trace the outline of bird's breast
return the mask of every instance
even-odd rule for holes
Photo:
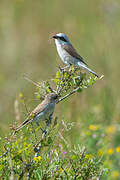
[[[49,116],[54,110],[56,103],[50,103],[46,106],[45,111],[47,115],[48,112]]]
[[[56,45],[57,46],[57,50],[59,55],[61,59],[65,64],[69,64],[69,61],[70,58],[69,54],[65,51],[67,50],[63,50],[65,49],[61,46],[63,45],[58,45],[60,44]]]
[[[35,118],[35,120],[39,121],[40,120],[44,120],[49,118],[49,117],[53,112],[56,104],[54,103],[50,103],[46,105],[43,111],[37,114]]]

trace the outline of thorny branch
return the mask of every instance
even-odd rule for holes
[[[75,75],[74,74],[76,70],[76,68],[74,72],[70,71],[69,70],[68,76],[69,77],[65,78],[64,73],[65,72],[60,69],[60,71],[62,74],[62,75],[59,80],[60,81],[58,85],[56,86],[56,90],[52,89],[54,88],[49,87],[50,91],[55,93],[59,95],[61,95],[64,91],[65,93],[69,91],[71,91],[62,97],[61,98],[60,97],[56,103],[58,103],[62,101],[70,96],[75,93],[82,88],[81,86],[82,78],[78,80],[80,80],[79,86],[78,87],[74,86],[70,86],[72,87],[70,90],[68,85],[66,84],[70,81],[72,80],[71,75]],[[22,156],[21,159],[21,160],[24,165],[24,168],[22,172],[21,173],[20,172],[19,179],[22,179],[25,173],[28,172],[28,176],[30,177],[33,171],[33,160],[31,161],[27,164],[22,160]],[[9,161],[10,173],[11,173],[10,178],[12,180],[14,180],[14,173],[12,160],[11,155],[11,149],[7,150],[6,151],[6,152],[1,155],[0,158],[2,158],[8,154]],[[43,147],[42,141],[46,138],[46,133],[43,133],[41,139],[39,141],[34,147],[35,156],[38,156],[40,152],[42,147]],[[32,80],[25,75],[24,74],[24,79],[25,79],[33,84],[39,88],[41,88],[41,86],[37,83]],[[61,139],[62,139],[69,149],[69,143],[68,145],[66,141],[60,132],[58,133],[60,138]],[[73,171],[74,169],[75,173],[74,179],[76,179],[80,172],[76,169],[75,170],[73,166]],[[61,167],[65,174],[67,179],[68,179],[68,175],[64,167],[62,165]],[[101,180],[100,179],[102,175],[102,169],[97,179],[97,180]],[[84,155],[85,151],[85,149],[84,149],[81,156],[80,161],[80,163]],[[25,108],[28,113],[27,107],[25,103],[24,101]],[[102,79],[104,77],[102,76],[98,79]],[[47,134],[48,136],[48,133]],[[2,175],[3,177],[3,174]]]
[[[59,83],[59,84],[56,88],[56,90],[52,89],[54,88],[49,87],[49,89],[52,90],[50,91],[55,93],[59,95],[60,95],[60,94],[62,90],[65,85],[65,81],[68,82],[70,79],[70,77],[73,73],[72,74],[70,73],[68,78],[65,80],[64,81],[64,73],[65,73],[59,66],[59,69],[62,74],[61,78],[60,79],[63,83],[64,84]],[[79,90],[80,90],[81,86],[81,83],[79,87],[78,85],[78,87],[74,89],[70,92],[64,96],[60,98],[59,99],[57,102],[58,103],[70,96],[75,93]],[[33,84],[38,87],[41,88],[41,86],[37,83],[32,80],[25,75],[24,74],[24,79],[25,79]],[[101,79],[105,76],[103,74],[99,79]],[[74,72],[75,73],[77,69],[75,69]]]
[[[69,93],[63,97],[58,100],[57,103],[58,103],[70,96],[79,90],[81,87],[80,86],[78,87],[77,88],[73,90]]]
[[[33,84],[39,88],[41,88],[39,84],[27,77],[28,76],[24,74],[23,77],[25,79]]]
[[[62,82],[63,80],[64,82],[61,86],[61,84],[58,85],[56,90],[52,89],[54,88],[49,87],[50,90],[55,93],[60,94],[62,90],[62,89],[65,85],[65,81],[66,81],[66,83],[69,81],[71,76],[73,73],[71,75],[71,72],[69,72],[69,75],[67,79],[64,81],[64,74],[65,73],[60,67],[59,69],[62,74],[62,75],[60,79]],[[79,91],[81,87],[81,83],[79,87],[78,85],[78,87],[74,89],[70,92],[64,96],[58,99],[59,100],[55,103],[58,103],[62,101],[78,91],[78,89]],[[24,74],[23,78],[24,76],[24,80],[25,79],[33,84],[39,88],[41,88],[41,86],[40,85],[29,78]],[[3,158],[4,155],[5,157],[8,152],[8,150],[0,156],[0,158]],[[41,148],[41,147],[40,143],[43,139],[43,136],[42,138],[39,142],[39,143],[38,142],[36,146],[37,148],[39,144],[40,146],[39,148]],[[98,79],[102,79],[104,76],[103,75]],[[26,106],[26,110],[28,111],[27,108]],[[75,68],[74,73],[76,70]]]
[[[97,180],[100,180],[103,173],[103,168],[100,172],[99,177],[98,175]]]
[[[57,103],[58,103],[65,99],[76,92],[80,89],[80,86],[78,87],[75,89],[74,89],[69,93],[63,97],[58,100]],[[64,86],[59,84],[57,87],[57,90],[56,91],[49,87],[52,92],[59,94],[61,93],[63,87]],[[29,78],[25,75],[24,74],[24,79],[25,79],[30,82],[36,86],[40,88],[40,85]],[[64,73],[63,71],[63,75],[60,80],[63,81],[64,77]],[[68,81],[70,77],[70,75],[67,80]],[[61,68],[60,71],[62,72]]]
[[[39,88],[41,88],[41,86],[37,83],[28,77],[26,77],[28,76],[24,74],[23,76],[24,78],[25,79],[29,82],[33,84]],[[49,88],[52,92],[56,93],[56,91],[50,87]]]
[[[7,149],[7,151],[3,153],[0,157],[1,158],[2,158],[7,155],[8,151]]]
[[[14,180],[14,173],[13,168],[13,164],[11,156],[11,152],[12,151],[8,150],[9,163],[10,169],[10,174],[11,172],[10,176],[10,180]]]

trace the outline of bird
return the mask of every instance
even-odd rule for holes
[[[46,120],[46,124],[48,127],[51,122],[52,118],[52,117],[56,104],[58,97],[58,95],[54,93],[50,93],[46,95],[44,100],[30,113],[26,119],[20,126],[15,129],[15,132],[19,131],[19,130],[25,126],[30,123],[35,122],[39,125],[39,121],[41,121]]]
[[[62,61],[66,64],[68,65],[64,68],[67,68],[71,66],[72,65],[77,66],[75,67],[80,67],[87,70],[91,73],[95,75],[96,77],[100,77],[93,71],[92,71],[84,61],[84,59],[80,56],[72,45],[67,36],[63,33],[58,33],[52,36],[52,37],[55,41],[56,46],[57,50],[58,53]]]

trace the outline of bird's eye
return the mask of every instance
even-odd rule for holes
[[[59,37],[59,39],[65,42],[67,42],[67,40],[63,37]]]

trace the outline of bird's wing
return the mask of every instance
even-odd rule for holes
[[[32,123],[32,121],[37,114],[43,111],[45,107],[47,104],[44,100],[43,102],[36,107],[30,114],[22,124],[17,128],[16,127],[16,131],[20,130],[22,128],[26,125],[30,123],[31,121]]]
[[[45,101],[41,101],[43,102],[39,104],[32,112],[32,114],[36,115],[44,110],[44,109],[48,103],[48,102],[44,100]]]
[[[86,65],[87,65],[84,61],[83,59],[77,52],[71,44],[69,45],[63,45],[63,48],[72,56],[79,60]]]

